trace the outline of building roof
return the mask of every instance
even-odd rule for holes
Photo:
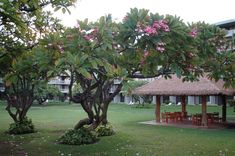
[[[230,29],[228,28],[235,27],[235,19],[229,19],[231,20],[222,21],[214,24],[220,27],[221,28]]]
[[[207,77],[201,77],[200,76],[199,81],[189,82],[183,82],[182,79],[181,79],[174,75],[173,74],[171,79],[166,79],[162,77],[151,82],[147,84],[137,88],[132,92],[132,94],[143,95],[190,95],[216,95],[220,94],[227,95],[233,95],[235,94],[235,90],[231,88],[227,89],[223,88],[224,82],[221,80],[217,82],[209,80]]]

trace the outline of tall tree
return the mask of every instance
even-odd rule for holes
[[[57,31],[58,32],[63,28],[58,19],[52,17],[51,13],[43,9],[49,5],[57,10],[61,8],[63,12],[76,1],[72,0],[37,0],[25,1],[11,0],[13,1],[4,0],[0,2],[0,70],[0,76],[4,77],[5,87],[6,88],[5,93],[7,100],[7,107],[6,109],[17,125],[21,125],[26,118],[26,115],[34,99],[34,90],[39,81],[48,79],[48,75],[47,73],[53,63],[55,56],[54,54],[47,53],[42,52],[40,46],[39,48],[35,48],[38,44],[39,40],[47,34]],[[23,131],[11,132],[16,133],[26,133]],[[16,109],[12,109],[13,106]]]
[[[7,99],[7,105],[6,109],[15,122],[22,122],[26,117],[26,115],[33,102],[34,98],[34,93],[35,87],[39,85],[42,81],[46,81],[48,75],[47,73],[51,66],[53,62],[52,58],[49,53],[46,53],[38,49],[29,52],[25,52],[19,57],[16,58],[18,59],[13,61],[12,66],[9,70],[9,72],[5,75],[4,79],[6,88],[5,91]]]
[[[47,41],[51,47],[47,47],[53,49],[53,45],[60,46],[62,49],[57,49],[61,54],[61,58],[56,62],[57,68],[63,71],[68,71],[71,78],[71,85],[75,82],[81,86],[81,92],[74,97],[72,97],[72,93],[70,91],[70,99],[75,102],[80,103],[89,117],[78,122],[74,129],[79,129],[85,125],[89,125],[90,129],[94,129],[101,123],[107,123],[107,111],[109,103],[111,102],[113,98],[121,89],[122,83],[111,93],[109,91],[115,79],[122,75],[122,71],[119,67],[116,58],[117,54],[116,50],[113,45],[114,41],[114,37],[113,33],[117,27],[115,23],[113,23],[110,16],[105,17],[101,17],[100,20],[94,23],[88,23],[87,20],[79,22],[79,27],[71,29],[67,29],[62,35],[63,36],[60,41],[53,38],[47,40]]]
[[[214,25],[210,25],[202,22],[197,22],[199,23],[195,23],[190,26],[193,31],[194,31],[195,35],[195,47],[196,53],[194,54],[195,56],[198,68],[200,68],[205,72],[207,72],[211,79],[215,79],[217,81],[221,79],[225,81],[225,87],[231,87],[235,88],[235,63],[234,42],[234,38],[229,39],[225,37],[226,32],[218,27]]]

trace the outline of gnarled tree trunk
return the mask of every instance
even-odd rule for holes
[[[14,121],[15,122],[22,122],[26,117],[28,111],[31,106],[32,106],[34,98],[34,85],[31,84],[31,83],[24,79],[20,80],[18,80],[17,84],[12,84],[11,88],[7,87],[6,88],[5,93],[7,101],[7,105],[6,109],[7,111]]]
[[[122,85],[123,84],[118,85],[113,93],[110,93],[110,90],[113,84],[113,80],[107,80],[103,81],[99,81],[86,89],[83,93],[78,94],[72,98],[73,102],[78,103],[80,103],[82,107],[87,114],[88,117],[81,120],[75,125],[74,129],[78,129],[88,124],[89,128],[89,129],[93,130],[97,128],[100,124],[106,124],[108,123],[107,114],[109,105],[115,96],[121,91]],[[94,88],[95,92],[91,92]],[[81,86],[85,86],[83,83]]]

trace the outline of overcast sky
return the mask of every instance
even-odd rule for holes
[[[75,8],[70,8],[72,14],[63,14],[57,11],[56,16],[61,19],[64,25],[69,26],[75,26],[77,19],[82,20],[87,18],[91,21],[96,21],[99,17],[111,13],[114,19],[121,20],[130,9],[136,7],[140,9],[143,8],[148,9],[154,13],[158,13],[163,15],[168,14],[180,16],[185,22],[191,22],[204,21],[210,23],[214,23],[222,21],[231,19],[235,19],[234,9],[235,7],[235,0],[78,0]]]

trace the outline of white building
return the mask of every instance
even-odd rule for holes
[[[69,90],[70,78],[69,80],[67,76],[58,76],[56,77],[55,77],[49,80],[48,84],[51,85],[52,85],[58,88],[59,90],[63,95],[63,97],[59,97],[59,99],[63,101],[67,99],[68,97]]]
[[[0,92],[4,92],[5,90],[5,88],[1,77],[0,80]]]
[[[137,103],[137,102],[134,97],[133,95],[129,95],[128,93],[122,91],[117,95],[115,96],[112,102],[115,103],[121,103],[130,104]],[[113,93],[114,89],[118,86],[116,85],[121,83],[121,81],[117,80],[116,80],[115,79],[114,84],[111,89],[110,92],[111,93]],[[133,80],[138,81],[146,81],[150,82],[156,79],[157,78],[153,78],[139,79],[136,78]],[[152,98],[152,103],[155,103],[155,98],[154,96],[150,98]],[[142,103],[143,101],[143,100],[140,96],[140,101],[138,102]]]

